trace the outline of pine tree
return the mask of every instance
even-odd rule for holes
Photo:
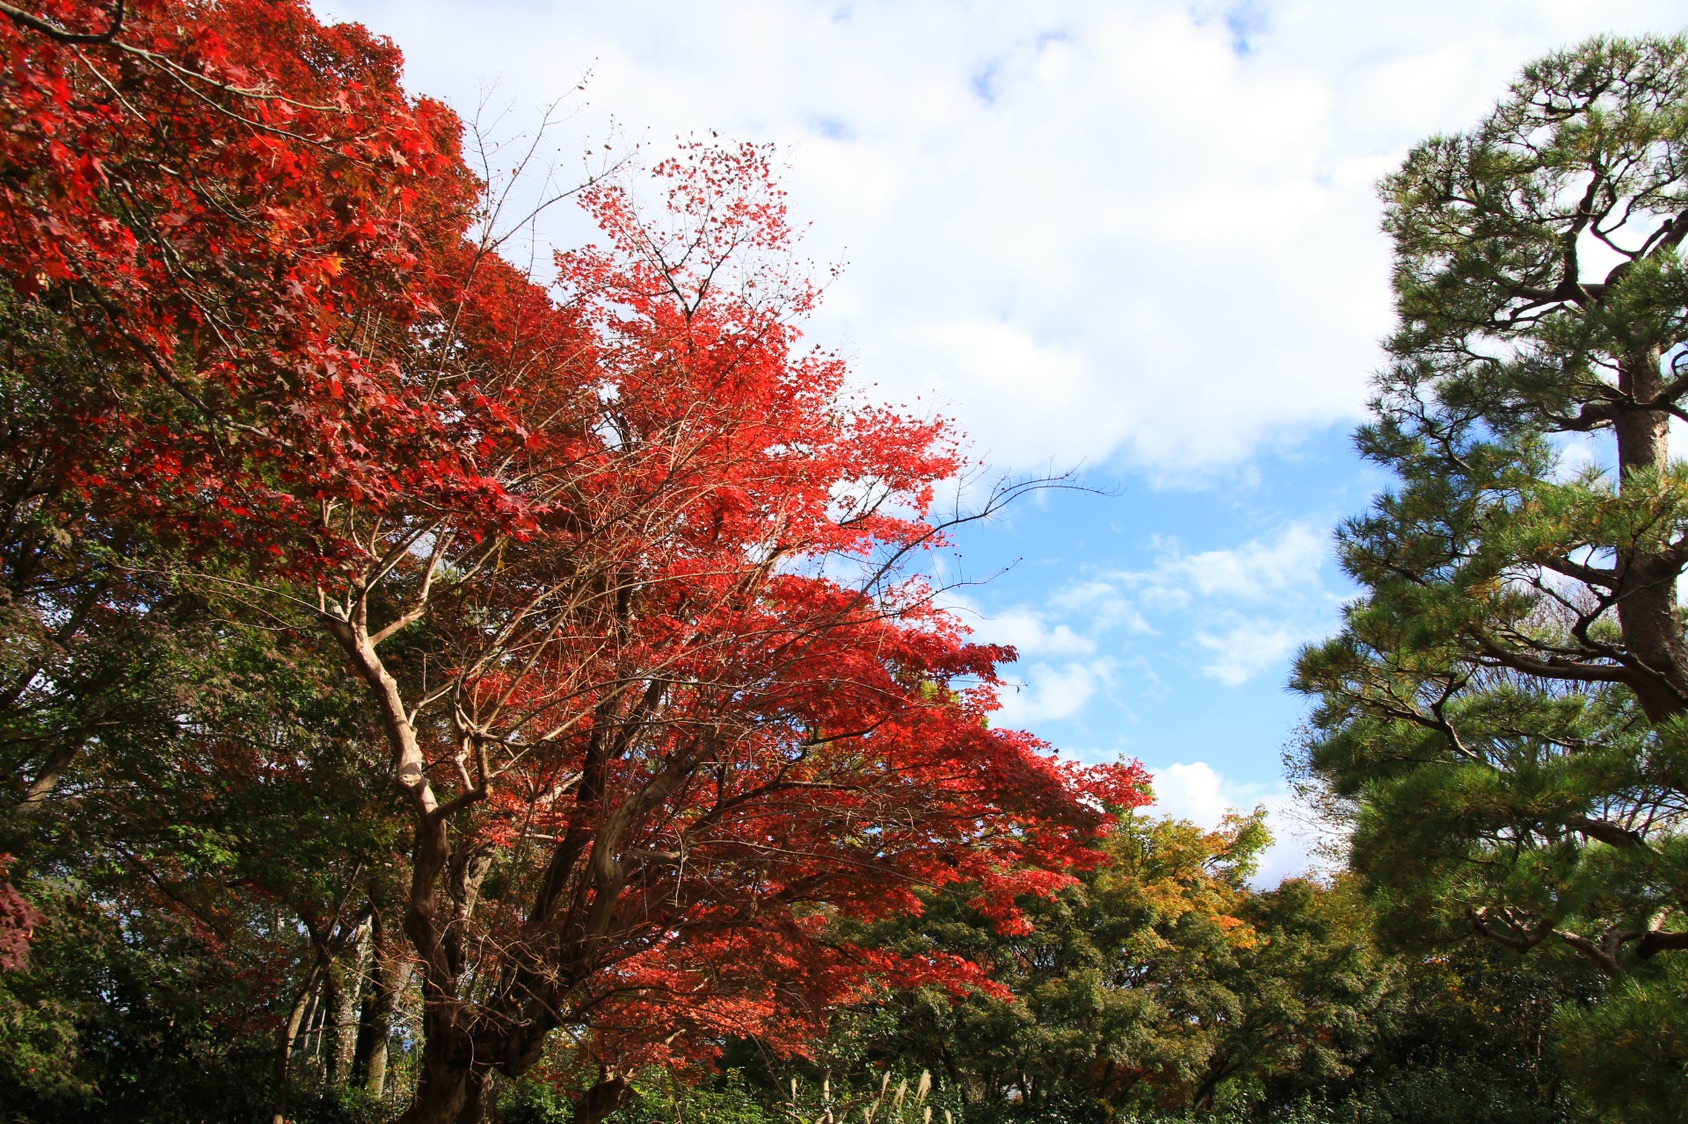
[[[1531,65],[1476,129],[1423,142],[1383,184],[1399,319],[1369,423],[1357,433],[1361,454],[1391,471],[1398,483],[1338,531],[1343,564],[1362,589],[1337,637],[1300,655],[1293,685],[1319,702],[1302,749],[1305,767],[1354,809],[1353,855],[1389,916],[1414,933],[1449,939],[1476,934],[1516,950],[1573,950],[1607,975],[1650,973],[1656,953],[1688,947],[1679,912],[1688,904],[1688,649],[1677,599],[1688,552],[1688,465],[1670,458],[1671,425],[1688,414],[1688,281],[1679,252],[1688,228],[1688,41],[1596,39]]]

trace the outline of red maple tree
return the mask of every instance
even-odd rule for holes
[[[1003,648],[973,645],[920,579],[898,579],[899,562],[942,538],[928,514],[936,484],[959,469],[946,426],[849,399],[838,361],[798,350],[795,324],[818,295],[793,261],[784,205],[764,149],[696,146],[651,170],[665,194],[648,214],[626,186],[599,184],[584,196],[610,243],[560,257],[569,327],[503,355],[495,394],[518,441],[485,459],[486,470],[528,513],[506,531],[430,509],[405,522],[343,509],[343,537],[367,543],[366,566],[319,614],[372,686],[419,832],[406,928],[423,962],[426,1044],[413,1120],[478,1119],[491,1075],[519,1076],[540,1060],[550,1032],[567,1026],[604,1068],[579,1113],[588,1121],[615,1106],[633,1066],[707,1056],[725,1036],[749,1036],[793,1052],[815,1039],[829,1009],[858,996],[874,977],[980,984],[976,967],[949,957],[907,962],[837,940],[835,921],[919,907],[913,889],[971,881],[1005,927],[1020,924],[1014,897],[1063,886],[1113,809],[1140,803],[1141,770],[1059,765],[1033,737],[988,726]]]
[[[591,1122],[617,1106],[637,1065],[706,1060],[727,1035],[800,1053],[839,1006],[879,980],[985,986],[977,967],[951,957],[900,958],[849,944],[838,923],[919,907],[915,889],[968,882],[1005,929],[1022,924],[1014,899],[1063,886],[1115,809],[1141,803],[1141,769],[1061,764],[1032,736],[989,726],[1004,648],[975,645],[903,564],[943,538],[930,513],[935,486],[961,468],[949,427],[852,398],[837,359],[800,350],[797,324],[819,297],[799,262],[766,150],[696,145],[650,170],[662,195],[649,206],[624,182],[584,193],[607,243],[561,256],[559,299],[466,237],[480,189],[459,158],[456,118],[401,91],[396,50],[353,27],[322,28],[300,2],[147,0],[110,9],[63,0],[32,14],[0,7],[0,271],[18,301],[50,306],[116,357],[110,369],[47,401],[28,461],[73,530],[38,538],[49,569],[74,565],[74,536],[135,527],[180,566],[240,588],[271,616],[328,632],[362,681],[391,760],[370,779],[396,782],[415,833],[402,925],[421,971],[425,1044],[410,1121],[480,1120],[496,1080],[529,1072],[562,1027],[600,1072],[576,1117]]]
[[[309,583],[357,554],[320,515],[337,496],[369,507],[392,501],[453,503],[489,490],[464,454],[477,411],[441,392],[436,379],[374,352],[369,339],[394,332],[438,335],[436,292],[462,276],[463,236],[474,218],[481,188],[460,158],[460,122],[440,104],[404,94],[396,49],[354,25],[322,27],[303,4],[280,0],[60,2],[0,9],[0,310],[7,377],[0,398],[11,423],[0,430],[0,567],[8,627],[24,656],[0,710],[14,713],[51,685],[71,639],[93,627],[114,635],[173,596],[161,574],[185,559],[225,580],[285,572]],[[87,738],[68,728],[24,783],[23,811],[49,797]]]

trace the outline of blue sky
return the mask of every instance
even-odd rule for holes
[[[1229,806],[1268,805],[1282,837],[1263,874],[1292,872],[1306,861],[1308,839],[1281,781],[1280,753],[1305,709],[1283,686],[1296,646],[1330,632],[1348,590],[1330,555],[1331,528],[1383,484],[1349,449],[1389,322],[1388,257],[1372,187],[1418,138],[1472,124],[1526,60],[1597,33],[1678,32],[1688,18],[1679,3],[1656,0],[1298,0],[963,3],[952,0],[718,0],[705,4],[658,0],[318,0],[324,16],[361,20],[405,49],[409,88],[441,97],[504,136],[534,129],[548,104],[562,100],[544,146],[566,181],[591,164],[581,153],[637,146],[658,157],[676,136],[715,133],[780,146],[794,213],[811,223],[805,246],[818,263],[847,265],[808,334],[846,356],[869,394],[954,417],[989,474],[1075,469],[1098,492],[1049,492],[960,537],[944,576],[1001,576],[951,595],[982,637],[1022,648],[1005,716],[1083,759],[1135,756],[1155,771],[1164,809],[1210,823]],[[589,233],[566,208],[547,216],[543,238],[565,245]]]

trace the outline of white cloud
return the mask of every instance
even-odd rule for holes
[[[1146,810],[1151,813],[1188,821],[1209,829],[1217,828],[1227,814],[1234,812],[1245,814],[1264,806],[1274,841],[1261,855],[1253,883],[1271,887],[1287,877],[1326,870],[1327,841],[1334,829],[1318,821],[1311,811],[1299,805],[1289,788],[1237,784],[1204,761],[1172,764],[1152,771],[1155,802]]]
[[[1080,635],[1064,622],[1051,627],[1043,613],[1023,608],[1017,608],[993,615],[981,626],[988,631],[991,642],[1010,645],[1016,648],[1022,659],[1031,656],[1087,656],[1095,653],[1097,646],[1095,639]]]
[[[1223,777],[1206,762],[1176,763],[1155,771],[1153,781],[1155,801],[1150,810],[1165,816],[1191,821],[1205,827],[1216,827],[1227,813],[1239,810],[1236,799],[1225,796]]]
[[[1099,632],[1120,628],[1132,633],[1152,635],[1157,631],[1142,613],[1122,592],[1115,582],[1100,580],[1078,580],[1051,592],[1048,603],[1052,611],[1077,615],[1087,621],[1092,629]]]
[[[1300,644],[1328,631],[1339,598],[1326,587],[1322,569],[1331,556],[1329,534],[1302,522],[1280,528],[1275,535],[1246,542],[1236,547],[1186,554],[1174,539],[1159,540],[1160,559],[1147,570],[1115,572],[1103,580],[1081,580],[1052,594],[1047,611],[1085,621],[1091,636],[1122,628],[1131,633],[1155,635],[1161,631],[1152,622],[1157,619],[1176,621],[1175,631],[1206,654],[1201,673],[1234,688],[1280,666]],[[981,625],[981,631],[995,638],[991,625]],[[1042,622],[1042,614],[1019,611]]]
[[[1330,554],[1329,533],[1303,523],[1283,527],[1272,540],[1252,540],[1235,548],[1212,550],[1185,556],[1175,540],[1162,540],[1162,557],[1152,570],[1116,574],[1117,580],[1143,597],[1174,605],[1188,604],[1191,600],[1259,602],[1281,598],[1286,592],[1319,587],[1319,569]]]
[[[1058,667],[1042,662],[1018,665],[1001,697],[1002,706],[996,718],[1001,725],[1012,727],[1024,727],[1045,721],[1063,719],[1076,715],[1093,696],[1109,682],[1111,668],[1108,660],[1067,662]]]
[[[858,374],[896,402],[920,397],[947,406],[1000,468],[1120,458],[1169,484],[1210,477],[1215,466],[1243,464],[1260,445],[1358,414],[1389,314],[1386,252],[1370,184],[1418,137],[1472,123],[1527,58],[1596,31],[1675,30],[1681,10],[1664,0],[1353,3],[1349,0],[1281,0],[1241,7],[1168,0],[953,4],[942,0],[751,0],[705,5],[646,0],[610,5],[574,0],[489,0],[470,8],[445,0],[319,0],[323,11],[363,19],[406,49],[410,86],[473,108],[477,78],[496,75],[524,112],[567,91],[591,68],[588,102],[564,144],[609,132],[611,115],[636,140],[710,131],[785,145],[796,212],[814,222],[811,253],[852,261],[812,334],[856,357]],[[580,237],[578,221],[558,219],[559,238]]]
[[[1217,635],[1206,630],[1198,631],[1194,637],[1195,643],[1212,653],[1214,658],[1202,667],[1203,673],[1229,686],[1238,686],[1277,666],[1291,655],[1301,643],[1325,630],[1321,627],[1294,629],[1283,624],[1257,620],[1242,620],[1227,632]]]
[[[1124,700],[1108,690],[1118,680],[1133,697],[1156,697],[1163,687],[1152,663],[1186,652],[1195,656],[1200,673],[1232,689],[1281,669],[1299,645],[1330,631],[1339,597],[1326,586],[1322,567],[1330,559],[1329,536],[1307,524],[1293,523],[1233,548],[1187,553],[1172,538],[1158,540],[1159,561],[1151,568],[1074,581],[1051,592],[1041,607],[1022,605],[990,614],[958,592],[946,594],[946,605],[963,615],[981,641],[1015,646],[1022,661],[1007,672],[1019,685],[1004,692],[1001,722],[1019,726],[1075,717],[1098,695],[1125,706]],[[1155,662],[1140,650],[1144,642],[1156,642],[1161,650]]]

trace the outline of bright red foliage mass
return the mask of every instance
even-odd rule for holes
[[[0,269],[21,301],[52,302],[120,357],[94,397],[56,406],[62,486],[106,522],[128,521],[175,545],[184,567],[230,556],[267,611],[330,633],[368,689],[369,714],[391,751],[390,769],[415,830],[403,924],[421,970],[426,1038],[413,1121],[480,1120],[494,1075],[519,1076],[541,1061],[550,1033],[566,1026],[602,1075],[577,1116],[589,1122],[617,1104],[632,1066],[708,1059],[730,1035],[801,1053],[834,1009],[886,981],[988,986],[976,966],[944,954],[904,959],[850,945],[840,923],[920,907],[915,888],[967,883],[1005,932],[1023,925],[1016,896],[1051,893],[1087,862],[1112,811],[1142,803],[1142,770],[1058,763],[1034,737],[988,726],[1003,648],[976,645],[902,564],[942,538],[929,513],[935,486],[961,468],[948,426],[852,399],[837,359],[798,350],[797,321],[815,306],[765,149],[689,146],[649,174],[663,194],[649,208],[629,183],[597,183],[582,195],[608,243],[559,256],[560,299],[465,238],[478,188],[458,157],[455,117],[399,89],[397,52],[355,27],[322,28],[298,2],[149,0],[131,6],[115,41],[76,45],[0,20]],[[105,27],[98,9],[60,2],[47,15],[65,28]]]
[[[477,486],[426,383],[369,356],[357,331],[376,323],[414,324],[432,312],[433,257],[456,250],[479,188],[458,157],[459,122],[443,105],[408,99],[398,84],[399,53],[353,24],[323,28],[302,4],[249,0],[201,4],[130,0],[117,38],[108,43],[70,44],[0,19],[0,270],[17,294],[50,302],[110,358],[110,367],[58,405],[64,458],[55,471],[104,512],[133,512],[159,532],[260,556],[300,551],[299,569],[340,545],[321,537],[312,498],[349,495],[367,502],[402,492],[437,494]],[[104,29],[112,20],[105,6],[61,0],[40,13],[68,29]]]

